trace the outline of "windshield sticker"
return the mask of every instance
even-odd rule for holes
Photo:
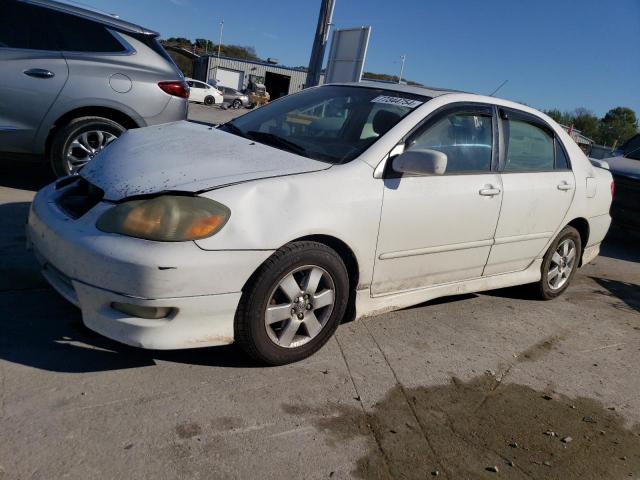
[[[378,103],[395,105],[403,107],[413,108],[417,107],[423,103],[422,101],[398,97],[381,95],[371,100],[371,103]]]

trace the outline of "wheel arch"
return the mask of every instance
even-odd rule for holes
[[[356,292],[360,279],[360,273],[358,260],[352,248],[342,240],[334,236],[323,234],[314,234],[300,237],[290,240],[287,244],[295,242],[307,241],[311,241],[323,244],[335,251],[340,257],[346,266],[349,285],[349,297],[344,319],[346,321],[355,318],[355,310]],[[244,293],[247,287],[253,280],[264,263],[264,261],[246,281],[242,289]]]
[[[579,234],[582,245],[582,249],[583,253],[589,238],[590,229],[588,220],[582,217],[577,217],[569,222],[567,225],[571,226],[577,230]],[[580,258],[579,266],[583,265],[582,264],[582,258]]]
[[[47,136],[45,143],[45,155],[49,155],[51,144],[56,132],[62,127],[74,119],[83,117],[96,116],[107,118],[120,124],[127,129],[136,128],[141,127],[132,117],[117,109],[103,106],[89,106],[87,107],[82,107],[71,110],[60,116],[52,125]]]

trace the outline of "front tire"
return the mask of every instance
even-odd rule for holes
[[[309,241],[291,243],[277,250],[257,271],[244,289],[235,318],[235,338],[240,347],[248,354],[261,362],[272,365],[279,365],[299,361],[315,353],[329,340],[337,328],[345,313],[349,296],[349,285],[348,274],[343,261],[335,251],[323,244]]]
[[[60,177],[74,174],[98,153],[123,133],[126,129],[115,121],[101,117],[81,117],[73,120],[56,131],[52,139],[50,151],[50,158],[51,166],[56,176]]]
[[[237,99],[235,99],[232,104],[232,108],[234,109],[238,109],[241,108],[242,104],[241,100]]]
[[[544,300],[550,300],[559,296],[567,289],[577,270],[582,254],[581,238],[579,233],[574,227],[566,226],[558,235],[550,246],[543,259],[541,270],[541,280],[536,284],[536,292],[539,297]]]

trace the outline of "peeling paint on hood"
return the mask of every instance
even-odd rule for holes
[[[106,200],[117,201],[127,197],[171,191],[199,192],[223,186],[257,179],[317,171],[330,168],[331,164],[311,159],[281,150],[203,125],[183,121],[144,128],[129,130],[80,171],[81,176],[104,191]]]

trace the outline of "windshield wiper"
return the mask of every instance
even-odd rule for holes
[[[247,137],[274,147],[280,147],[285,150],[305,156],[308,156],[305,148],[280,136],[271,133],[256,131],[251,131],[245,132]]]
[[[238,127],[232,123],[230,121],[219,126],[218,128],[233,134],[246,138],[247,135]]]

